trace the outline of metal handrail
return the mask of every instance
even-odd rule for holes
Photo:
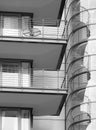
[[[6,87],[12,87],[27,88],[25,87],[30,88],[34,88],[55,89],[62,89],[62,90],[66,88],[62,87],[62,84],[64,80],[64,75],[60,74],[61,70],[59,71],[52,71],[40,70],[32,68],[24,68],[22,71],[22,65],[20,64],[21,65],[17,68],[12,68],[14,69],[12,73],[12,69],[11,71],[10,68],[3,68],[2,70],[2,63],[0,63],[0,84],[1,88]],[[63,69],[62,72],[64,71]]]
[[[76,115],[73,119],[74,124],[75,123],[79,121],[86,120],[84,119],[88,120],[88,118],[90,122],[91,118],[92,117],[88,114],[90,113],[85,112],[81,112],[83,113]]]
[[[10,18],[9,16],[9,21],[7,21],[7,15],[5,18],[2,13],[1,15],[0,13],[0,37],[6,36],[13,37],[30,38],[34,38],[34,37],[38,38],[59,39],[64,39],[65,37],[63,33],[65,26],[65,21],[63,20],[56,19],[58,20],[47,19],[37,20],[31,19],[27,17],[21,16],[23,17],[17,17],[12,19],[12,15]]]

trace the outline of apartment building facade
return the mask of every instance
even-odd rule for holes
[[[95,61],[96,57],[96,46],[95,44],[96,38],[95,34],[96,20],[95,16],[96,12],[96,4],[95,0],[65,0],[51,0],[23,1],[16,1],[8,0],[7,5],[5,1],[0,2],[0,87],[0,130],[31,130],[29,129],[37,130],[50,130],[48,129],[57,130],[95,130],[96,126],[96,114],[95,110],[96,106],[96,96],[95,91],[96,85],[95,81],[96,73],[95,75],[96,69]]]
[[[66,41],[64,35],[64,27],[65,23],[64,19],[62,19],[65,2],[65,0],[35,0],[37,1],[31,0],[1,0],[0,3],[0,130],[47,130],[51,129],[55,130],[61,129],[63,130],[65,126],[64,122],[65,118],[65,110],[64,104],[67,94],[67,90],[65,84],[65,59],[63,58],[65,51],[66,45]]]

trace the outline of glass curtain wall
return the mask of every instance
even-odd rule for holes
[[[96,0],[66,0],[66,12],[67,27],[66,31],[68,39],[68,44],[66,52],[66,68],[67,76],[68,96],[66,103],[66,130],[95,130],[96,128]]]

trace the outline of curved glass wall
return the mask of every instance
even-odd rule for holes
[[[81,0],[66,0],[66,14],[67,28],[66,30],[68,39],[68,43],[66,53],[66,75],[68,90],[68,97],[66,103],[66,130],[95,130],[96,128],[96,0],[85,0],[87,1]]]

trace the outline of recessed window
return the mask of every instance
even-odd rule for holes
[[[3,19],[4,23],[3,21],[3,35],[8,36],[18,36],[19,34],[19,21],[18,23],[19,18],[16,16],[4,16]]]
[[[3,63],[2,66],[2,72],[11,73],[18,73],[19,71],[19,65],[18,64],[8,63]]]
[[[4,12],[2,13],[1,14],[0,19],[1,23],[0,21],[0,26],[2,31],[1,32],[3,36],[13,36],[15,37],[18,36],[16,37],[23,36],[23,34],[25,30],[30,31],[30,30],[32,27],[33,26],[32,23],[33,14],[25,13],[16,13]]]
[[[1,117],[0,120],[0,130],[29,130],[30,128],[30,123],[29,119],[30,121],[30,115],[29,117],[30,111],[31,110],[25,110],[21,109],[23,110],[16,109],[18,110],[9,108],[8,109],[6,108],[7,109],[2,109],[0,112]]]
[[[30,63],[26,62],[18,62],[16,63],[12,62],[14,63],[10,62],[5,62],[1,63],[1,69],[2,73],[1,74],[1,78],[0,82],[1,86],[10,87],[30,87],[31,79]]]

